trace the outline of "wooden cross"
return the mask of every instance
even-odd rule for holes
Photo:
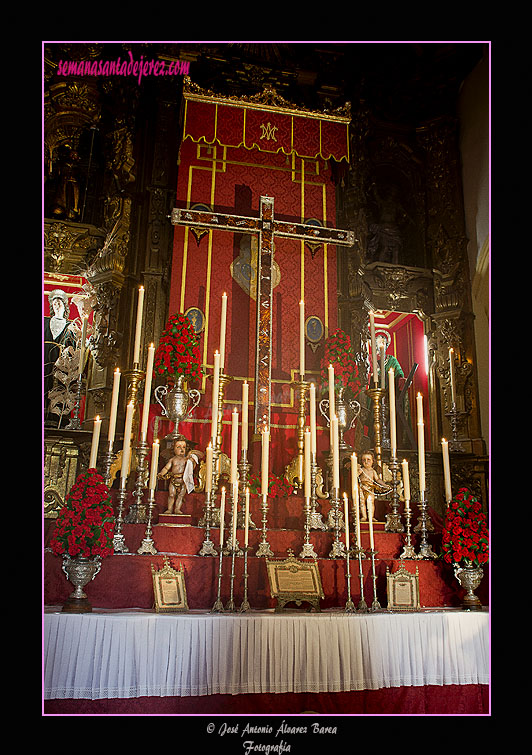
[[[355,240],[353,231],[347,231],[293,222],[276,220],[274,216],[274,198],[266,196],[260,196],[260,213],[258,218],[196,210],[173,209],[171,217],[172,224],[191,226],[242,233],[258,234],[256,355],[255,366],[255,406],[254,419],[255,433],[259,433],[265,425],[270,426],[271,404],[272,308],[273,294],[272,275],[275,237],[281,237],[346,246],[352,246]]]

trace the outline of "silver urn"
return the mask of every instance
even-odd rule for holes
[[[185,379],[182,375],[176,377],[176,382],[173,388],[169,390],[168,386],[159,386],[155,389],[154,394],[157,401],[161,406],[163,410],[163,415],[174,423],[174,429],[164,439],[169,440],[179,439],[178,425],[188,417],[192,411],[199,403],[201,396],[198,390],[194,389],[188,390],[185,386]]]

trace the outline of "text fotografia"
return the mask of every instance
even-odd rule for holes
[[[167,62],[160,60],[145,60],[142,54],[139,61],[134,59],[130,51],[128,51],[129,59],[122,60],[119,56],[116,60],[80,61],[59,61],[57,75],[62,76],[103,76],[107,77],[116,76],[133,76],[137,78],[139,83],[144,76],[189,75],[190,62],[181,60]]]

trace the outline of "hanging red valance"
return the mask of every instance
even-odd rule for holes
[[[284,107],[239,101],[230,101],[220,98],[185,93],[183,140],[187,139],[208,144],[235,148],[242,147],[273,153],[281,151],[288,155],[294,153],[303,159],[344,160],[349,161],[349,117],[301,111]]]

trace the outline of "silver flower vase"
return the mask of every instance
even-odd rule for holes
[[[188,390],[185,385],[185,381],[184,376],[180,375],[176,377],[176,383],[172,389],[168,389],[168,386],[159,386],[155,389],[154,394],[156,399],[163,409],[163,414],[174,423],[174,428],[165,438],[165,440],[173,440],[179,438],[178,425],[189,416],[191,412],[199,403],[201,396],[198,390],[194,389]]]
[[[63,557],[62,569],[69,581],[74,585],[75,589],[63,605],[62,612],[84,613],[92,611],[92,607],[83,589],[88,583],[94,579],[101,569],[101,560],[100,556],[96,556],[89,558],[78,556],[73,558],[66,554]]]
[[[461,586],[465,590],[465,594],[462,600],[462,606],[463,610],[482,610],[482,605],[480,600],[474,593],[481,583],[483,576],[483,569],[480,567],[462,567],[455,565],[454,570],[454,574]]]
[[[344,450],[349,448],[344,439],[344,433],[353,428],[354,424],[360,413],[361,408],[359,402],[353,399],[347,399],[345,395],[345,386],[339,386],[335,400],[335,411],[338,419],[339,437],[339,448]],[[329,408],[329,398],[320,400],[319,405],[320,411],[326,420],[328,427],[330,423]]]

